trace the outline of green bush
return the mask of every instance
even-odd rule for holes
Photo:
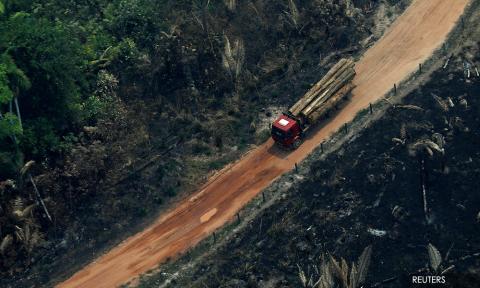
[[[61,139],[58,135],[54,128],[52,123],[47,118],[42,117],[34,120],[30,120],[26,123],[24,132],[20,139],[22,151],[27,155],[36,158],[46,155],[52,152],[57,152],[61,151]]]
[[[17,138],[15,137],[21,136],[23,130],[21,126],[18,118],[14,114],[8,112],[8,113],[4,114],[0,119],[0,140],[5,140],[5,138],[12,137]]]
[[[196,142],[192,144],[192,153],[198,155],[211,155],[211,149],[206,143],[202,142]]]
[[[173,197],[176,196],[177,192],[175,188],[171,186],[168,186],[165,190],[165,195],[169,197]]]
[[[4,180],[5,179],[14,178],[16,174],[19,164],[18,166],[19,161],[18,156],[20,156],[14,152],[16,151],[10,151],[6,152],[0,152],[0,173],[1,177],[0,179]]]

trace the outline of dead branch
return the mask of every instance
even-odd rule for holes
[[[400,109],[405,109],[409,110],[420,111],[420,112],[424,111],[424,109],[418,106],[414,105],[396,105],[393,107]]]
[[[423,204],[423,208],[425,216],[427,223],[429,222],[429,217],[428,213],[427,200],[426,179],[427,177],[426,174],[425,165],[425,161],[423,158],[421,161],[421,184],[422,188]]]
[[[31,182],[35,191],[37,198],[37,203],[38,201],[41,205],[47,217],[50,221],[51,222],[53,222],[49,212],[45,204],[37,187],[31,175],[29,173],[29,179]]]

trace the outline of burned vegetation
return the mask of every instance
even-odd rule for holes
[[[189,287],[274,287],[406,287],[411,284],[411,275],[443,275],[447,277],[447,287],[477,287],[479,282],[480,248],[478,241],[480,234],[480,197],[478,190],[480,166],[480,75],[474,71],[480,64],[478,43],[473,43],[460,53],[449,58],[448,64],[433,73],[429,81],[406,96],[401,104],[391,105],[382,118],[369,126],[355,139],[346,143],[338,150],[313,164],[303,182],[250,222],[241,234],[236,234],[219,250],[202,260],[193,270],[184,271],[168,287],[178,287],[189,283]],[[164,274],[145,279],[141,287],[153,287],[164,279]],[[367,253],[371,261],[367,264]]]

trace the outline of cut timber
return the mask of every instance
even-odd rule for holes
[[[330,69],[321,80],[314,85],[297,103],[293,105],[289,112],[294,116],[308,120],[308,122],[312,123],[322,115],[318,111],[324,111],[332,107],[326,107],[327,109],[319,109],[326,105],[331,105],[332,101],[327,101],[332,97],[338,100],[344,97],[353,88],[343,89],[353,78],[355,76],[355,72],[354,68],[355,64],[352,59],[343,58]]]
[[[306,115],[312,110],[316,109],[320,103],[322,103],[321,99],[327,98],[332,95],[328,93],[333,93],[336,91],[333,91],[334,87],[338,82],[345,83],[343,79],[347,77],[352,78],[355,73],[352,69],[347,68],[353,68],[353,64],[345,69],[340,70],[336,73],[335,78],[332,78],[325,83],[323,87],[316,92],[317,97],[309,105],[304,108],[301,112]]]
[[[333,83],[338,79],[344,77],[344,73],[347,71],[353,71],[354,64],[352,60],[343,59],[338,63],[342,65],[336,65],[319,81],[317,85],[307,93],[309,100],[304,102],[299,106],[299,110],[297,109],[295,113],[291,111],[293,115],[297,116],[301,113],[307,116],[308,112],[305,110],[310,111],[314,107],[316,107],[319,103],[320,99],[326,96],[329,96],[327,91],[330,91]]]
[[[344,86],[352,80],[355,75],[355,71],[353,69],[353,65],[348,69],[344,70],[341,75],[339,75],[337,79],[332,79],[326,84],[329,87],[322,93],[309,105],[304,109],[300,112],[306,117],[309,117],[311,113],[317,109],[324,103],[332,96]]]
[[[323,115],[326,113],[341,101],[346,94],[350,93],[354,86],[352,83],[347,83],[349,84],[344,85],[336,94],[328,99],[326,103],[313,112],[308,118],[309,122],[313,122],[317,120]]]
[[[291,107],[290,111],[293,115],[297,115],[309,104],[313,101],[318,94],[319,90],[324,87],[324,83],[333,77],[335,73],[342,69],[348,63],[347,59],[343,58],[332,67],[323,78],[319,81],[300,99]]]

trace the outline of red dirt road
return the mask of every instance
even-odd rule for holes
[[[398,83],[418,68],[418,64],[424,62],[443,42],[463,12],[469,0],[416,0],[396,21],[379,41],[365,53],[356,66],[357,75],[353,82],[357,87],[353,90],[351,100],[338,114],[301,145],[296,151],[289,153],[279,151],[272,146],[272,140],[268,141],[245,157],[225,173],[214,179],[191,197],[184,200],[145,230],[129,238],[115,248],[81,270],[57,287],[80,287],[91,288],[116,287],[155,267],[169,257],[173,257],[193,246],[212,232],[226,223],[248,202],[278,177],[293,168],[295,162],[300,162],[317,146],[345,123],[351,121],[358,112],[379,99],[389,91],[394,83]]]

